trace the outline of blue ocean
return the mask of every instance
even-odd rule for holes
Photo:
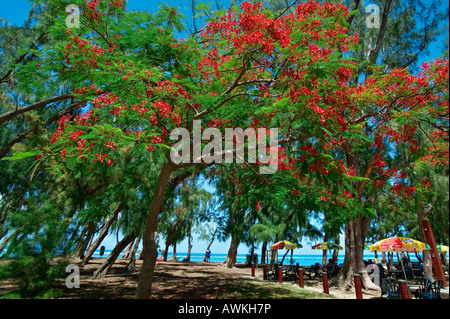
[[[308,254],[310,255],[302,254],[294,254],[292,257],[292,262],[294,265],[298,263],[303,266],[310,266],[316,263],[322,264],[322,255],[316,254]],[[222,263],[225,261],[227,254],[223,253],[217,253],[211,252],[210,262],[218,263]],[[202,262],[204,258],[205,253],[191,253],[191,258],[189,259],[193,262]],[[237,254],[237,263],[246,263],[247,254]],[[99,258],[106,258],[111,251],[112,250],[105,250],[104,254],[100,257],[99,251],[96,251],[93,256]],[[178,261],[183,261],[187,257],[187,253],[177,252],[176,257]],[[364,260],[375,259],[375,254],[371,252],[364,252]],[[283,264],[289,264],[291,261],[291,256],[289,252],[285,258]],[[338,265],[343,263],[345,255],[339,253],[338,260]],[[409,254],[410,260],[414,262],[418,261],[415,254]],[[167,260],[171,260],[172,255],[171,251],[168,254]],[[284,254],[279,254],[278,259],[280,262]],[[394,262],[396,262],[398,257],[394,253]],[[332,258],[331,253],[327,254],[327,258]],[[160,253],[157,258],[162,257]],[[378,254],[379,258],[381,258],[381,254]],[[260,256],[260,252],[258,252],[258,256]]]

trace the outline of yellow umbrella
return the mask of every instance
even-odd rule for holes
[[[297,245],[289,241],[288,241],[284,240],[286,241],[281,241],[276,243],[271,246],[270,247],[271,250],[280,249],[296,249],[297,247]]]
[[[286,253],[284,255],[280,264],[282,264],[290,248],[291,250],[291,264],[292,262],[292,255],[293,249],[300,248],[303,246],[301,244],[297,245],[289,241],[284,240],[276,243],[271,246],[270,247],[271,250],[276,250],[277,252],[277,261],[278,259],[278,249],[287,249]]]
[[[370,246],[369,245],[369,250],[374,250],[384,252],[418,252],[430,249],[429,245],[419,241],[410,238],[402,237],[392,237],[390,238],[383,239]]]
[[[336,244],[327,242],[323,242],[315,245],[310,248],[314,249],[318,249],[327,250],[327,249],[332,250],[337,249],[335,250],[340,250],[344,249],[340,246]]]
[[[448,252],[449,250],[449,246],[445,246],[445,245],[438,244],[437,247],[438,251],[441,252]]]
[[[383,239],[368,247],[371,249],[376,251],[387,252],[418,252],[430,249],[429,245],[419,241],[410,238],[400,237],[393,237],[389,238]],[[403,261],[399,257],[405,281],[407,278],[404,268]]]

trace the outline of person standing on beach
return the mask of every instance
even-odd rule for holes
[[[210,262],[210,258],[211,252],[210,250],[207,250],[206,254],[207,260],[207,262]]]

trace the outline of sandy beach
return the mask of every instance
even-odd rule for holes
[[[293,298],[316,299],[356,299],[355,291],[344,291],[336,287],[329,286],[329,295],[323,293],[322,281],[318,279],[314,280],[305,279],[305,287],[300,289],[297,282],[286,281],[281,284],[276,281],[264,281],[262,268],[256,268],[255,277],[251,277],[251,269],[243,264],[238,264],[233,268],[224,268],[221,263],[185,262],[167,262],[157,261],[152,289],[152,299],[216,299],[239,298],[265,298],[270,299],[285,298],[288,294]],[[134,299],[142,263],[141,259],[136,261],[136,267],[131,271],[124,269],[129,260],[118,259],[103,280],[93,279],[92,275],[104,259],[94,258],[90,263],[80,268],[80,288],[66,289],[64,280],[59,280],[56,287],[64,289],[63,299]],[[15,289],[15,284],[9,281],[0,284],[0,296]],[[379,298],[381,294],[371,291],[363,291],[363,299],[370,299]]]

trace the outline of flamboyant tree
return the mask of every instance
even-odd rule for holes
[[[381,152],[388,140],[411,144],[412,151],[415,146],[413,135],[408,133],[423,114],[429,122],[439,125],[443,115],[430,116],[437,107],[448,107],[448,97],[441,94],[448,71],[448,60],[438,60],[423,74],[414,77],[404,70],[394,70],[386,75],[372,71],[365,81],[356,86],[348,85],[357,64],[344,55],[358,44],[358,34],[349,35],[347,22],[352,13],[343,5],[309,2],[299,4],[293,11],[283,17],[276,17],[263,9],[261,4],[244,3],[216,13],[211,21],[198,35],[183,40],[175,38],[175,30],[181,30],[180,15],[172,8],[161,5],[159,13],[123,12],[121,0],[74,1],[81,8],[80,29],[68,29],[61,14],[49,33],[64,44],[41,53],[40,63],[27,63],[20,74],[24,77],[39,78],[49,73],[56,74],[53,82],[69,84],[71,103],[80,106],[75,114],[62,116],[47,148],[37,152],[38,163],[57,176],[76,180],[85,176],[98,174],[107,177],[116,169],[141,161],[160,169],[148,211],[143,238],[143,264],[136,297],[146,298],[150,297],[153,273],[157,256],[155,233],[171,173],[189,166],[209,164],[207,154],[180,163],[172,161],[170,154],[174,142],[169,135],[175,128],[185,128],[189,133],[191,150],[195,151],[195,120],[201,120],[202,127],[211,127],[223,132],[225,128],[278,128],[278,146],[267,148],[271,156],[278,154],[276,160],[278,171],[261,182],[289,181],[283,193],[303,197],[315,194],[316,202],[332,208],[337,218],[348,223],[346,275],[362,270],[363,235],[361,222],[371,214],[369,184],[374,188],[385,182],[384,178],[397,177],[395,167],[387,168]],[[51,1],[52,12],[64,11],[63,3]],[[364,148],[369,149],[365,157],[354,156]],[[448,134],[436,138],[448,145]],[[247,168],[259,168],[263,163],[249,164]],[[30,85],[30,89],[41,84],[35,81]],[[222,136],[213,135],[222,145]],[[289,150],[288,145],[296,145],[295,151]],[[203,144],[210,140],[204,136]]]

